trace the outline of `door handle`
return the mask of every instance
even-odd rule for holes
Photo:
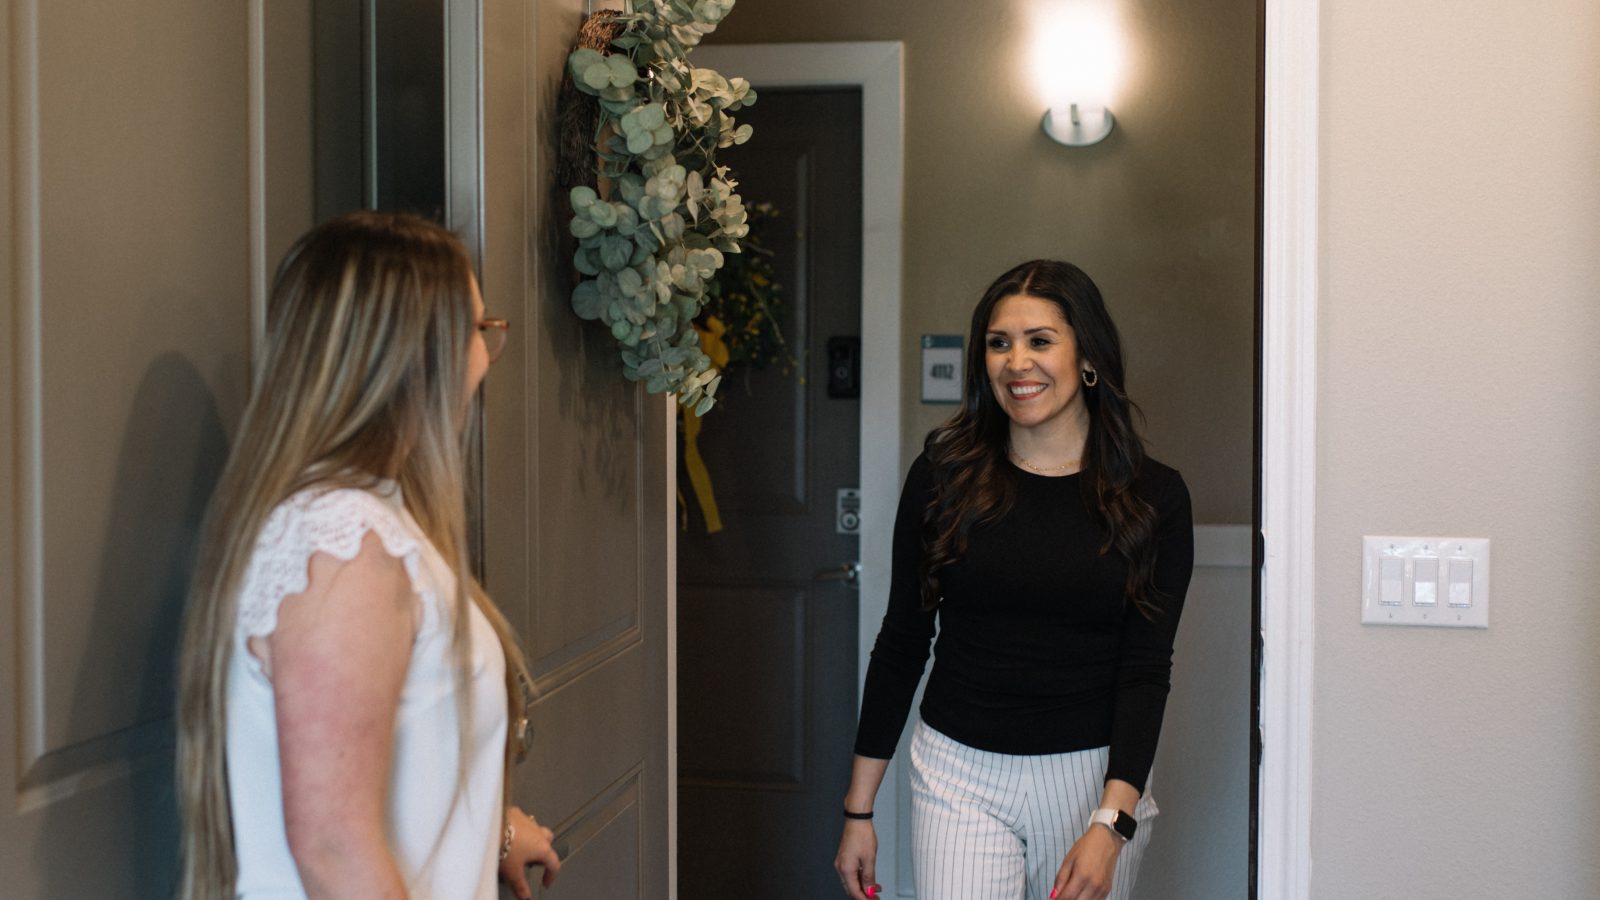
[[[861,572],[861,564],[858,560],[834,566],[820,569],[814,573],[813,580],[818,582],[831,581],[842,581],[847,582],[851,588],[859,588],[859,580]]]

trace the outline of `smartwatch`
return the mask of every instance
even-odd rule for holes
[[[1102,824],[1111,829],[1123,843],[1130,841],[1135,834],[1138,822],[1129,814],[1113,808],[1102,808],[1094,811],[1089,820],[1089,825]]]

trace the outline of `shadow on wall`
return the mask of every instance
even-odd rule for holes
[[[529,348],[530,354],[550,353],[560,380],[558,395],[560,421],[573,423],[580,443],[571,473],[577,481],[577,494],[584,496],[605,496],[619,510],[628,510],[636,495],[639,435],[642,424],[640,403],[656,402],[656,397],[645,397],[640,388],[624,379],[615,339],[597,322],[582,321],[573,311],[570,300],[573,287],[572,259],[577,246],[566,230],[572,216],[566,189],[555,185],[548,196],[540,234],[532,239],[542,242],[540,255],[559,264],[546,266],[547,274],[539,292],[541,330],[546,346]],[[558,135],[554,118],[545,119],[541,134]],[[546,150],[555,158],[557,146],[553,138]],[[587,484],[589,477],[599,477],[600,485]],[[531,363],[536,369],[541,363],[533,356]],[[541,108],[548,111],[554,104],[546,103]]]
[[[215,398],[194,365],[178,352],[158,355],[144,373],[123,429],[113,496],[108,505],[97,584],[84,646],[53,653],[46,666],[53,671],[72,665],[75,685],[63,748],[46,756],[38,768],[45,777],[56,778],[125,760],[132,764],[131,791],[117,792],[133,809],[81,809],[104,801],[99,792],[87,789],[46,809],[40,837],[48,847],[84,846],[84,864],[99,868],[125,858],[130,865],[122,874],[127,897],[165,897],[174,895],[178,865],[178,819],[172,765],[176,655],[182,610],[204,512],[230,448]],[[82,893],[84,874],[54,865],[41,872],[42,897],[66,897]],[[90,849],[82,822],[136,823],[127,833],[114,836],[126,849],[105,854]]]

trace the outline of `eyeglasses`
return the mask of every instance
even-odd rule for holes
[[[493,363],[500,357],[506,347],[509,331],[509,321],[501,318],[484,318],[476,324],[477,330],[483,337],[488,354],[489,361]]]

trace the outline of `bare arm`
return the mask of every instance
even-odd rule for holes
[[[396,715],[417,624],[415,601],[402,562],[386,554],[377,535],[368,533],[358,555],[348,563],[318,552],[311,557],[307,591],[283,600],[275,631],[265,640],[265,660],[273,679],[287,839],[309,898],[406,898],[406,888],[388,844],[384,823]]]
[[[846,893],[855,900],[866,900],[878,896],[878,887],[875,880],[875,865],[877,846],[876,832],[871,820],[845,818],[842,837],[835,865]],[[851,783],[844,801],[844,809],[854,813],[873,812],[876,797],[887,768],[888,760],[856,755],[853,759]]]

